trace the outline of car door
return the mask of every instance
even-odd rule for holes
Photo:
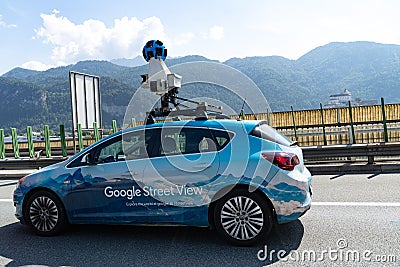
[[[69,165],[72,174],[70,179],[71,187],[71,192],[69,196],[69,200],[73,205],[73,220],[77,222],[108,223],[130,223],[147,221],[145,208],[135,204],[144,202],[143,198],[142,183],[144,167],[149,163],[149,155],[153,149],[154,141],[152,141],[152,131],[139,130],[120,134],[99,144],[82,155]]]
[[[209,203],[207,192],[207,185],[213,181],[217,176],[219,167],[219,157],[215,141],[209,129],[205,127],[164,127],[159,130],[158,142],[155,148],[154,157],[150,159],[150,164],[145,167],[143,182],[149,194],[151,203],[149,211],[149,219],[154,222],[188,222],[190,216],[187,212],[201,206],[205,212],[204,205]]]

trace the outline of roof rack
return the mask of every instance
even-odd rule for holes
[[[147,113],[145,124],[152,124],[156,122],[156,118],[164,117],[164,118],[168,117],[175,121],[181,120],[181,116],[186,117],[194,117],[195,120],[207,120],[213,117],[216,119],[232,119],[227,115],[221,113],[222,107],[216,107],[203,102],[200,103],[199,102],[196,108],[179,109],[164,111],[157,109],[155,109]]]

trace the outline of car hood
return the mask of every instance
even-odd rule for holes
[[[65,166],[69,161],[68,159],[66,160],[65,160],[61,162],[50,165],[40,169],[32,173],[32,174],[36,174],[49,171],[55,169]]]

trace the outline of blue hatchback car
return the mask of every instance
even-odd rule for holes
[[[158,123],[130,128],[107,137],[90,146],[63,162],[46,167],[20,179],[14,194],[14,204],[16,208],[16,217],[24,224],[30,225],[35,233],[45,236],[58,234],[69,224],[156,224],[206,226],[217,229],[220,234],[232,243],[240,245],[249,245],[267,236],[274,224],[286,223],[295,220],[305,213],[311,207],[311,175],[304,165],[301,149],[295,144],[262,121],[212,120],[189,120]]]

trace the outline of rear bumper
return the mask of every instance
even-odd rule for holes
[[[277,222],[278,224],[287,223],[295,220],[302,216],[311,208],[311,204],[312,200],[310,194],[308,193],[306,194],[309,195],[305,198],[304,202],[291,201],[287,202],[275,202],[274,204],[276,212],[277,218]]]
[[[265,189],[265,192],[269,197],[275,210],[277,223],[280,224],[294,221],[306,213],[311,207],[312,199],[311,176],[307,169],[304,169],[302,173],[292,173],[289,175],[283,174],[278,172],[277,176],[274,177]]]

